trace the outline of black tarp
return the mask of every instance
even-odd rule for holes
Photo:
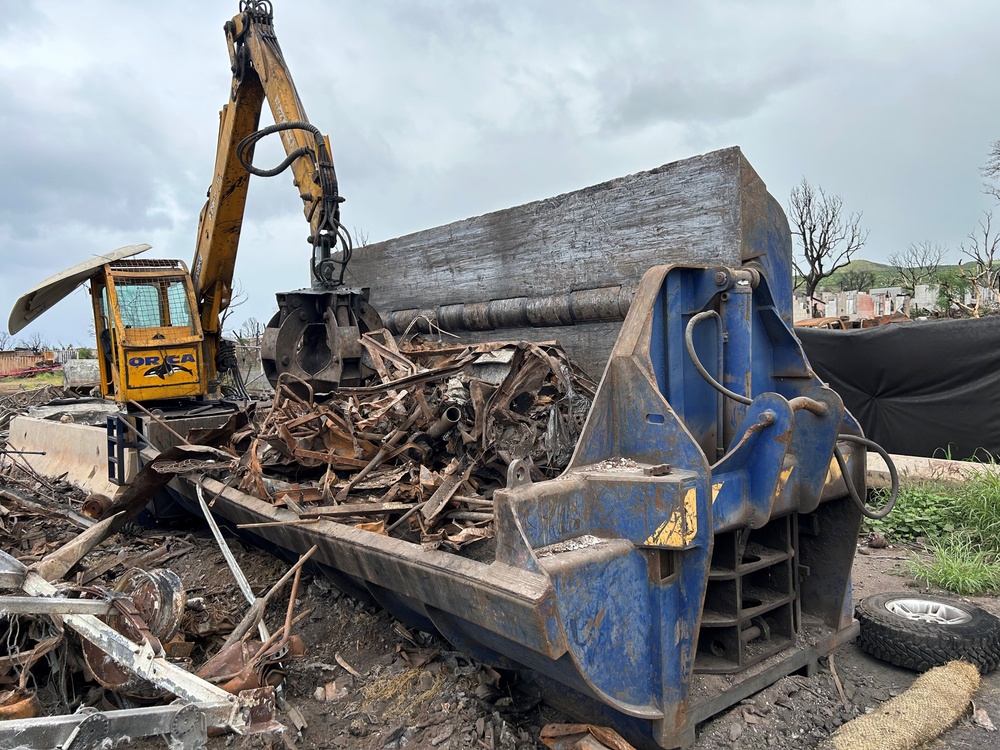
[[[819,330],[799,327],[795,329],[808,358],[819,377],[839,393],[868,436],[892,453],[964,459],[986,451],[1000,458],[1000,316],[978,319],[914,322],[847,331]]]

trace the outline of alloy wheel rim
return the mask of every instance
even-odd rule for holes
[[[896,615],[912,621],[923,622],[945,625],[958,625],[969,621],[973,618],[968,612],[960,608],[945,603],[917,598],[900,598],[886,602],[885,607],[888,611]]]

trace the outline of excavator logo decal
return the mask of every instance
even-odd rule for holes
[[[158,356],[133,357],[128,360],[128,364],[132,367],[149,366],[143,373],[143,376],[148,378],[153,377],[163,379],[177,372],[184,372],[190,375],[194,374],[191,369],[181,364],[188,362],[195,363],[195,357],[191,354],[185,354],[180,356],[174,355],[168,355],[162,358]]]

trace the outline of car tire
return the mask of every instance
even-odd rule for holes
[[[855,614],[860,624],[859,646],[867,653],[895,665],[921,672],[954,660],[962,660],[972,663],[985,675],[1000,666],[1000,619],[980,608],[957,600],[931,595],[904,593],[887,593],[864,598],[857,606]]]

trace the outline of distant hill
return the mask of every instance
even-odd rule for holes
[[[882,287],[895,286],[898,280],[895,269],[890,265],[863,259],[852,260],[852,262],[821,282],[816,290],[821,291],[837,292],[841,290],[841,281],[845,273],[853,271],[868,272],[875,274],[875,288]],[[958,265],[943,265],[938,269],[942,272],[947,271],[958,271]]]

